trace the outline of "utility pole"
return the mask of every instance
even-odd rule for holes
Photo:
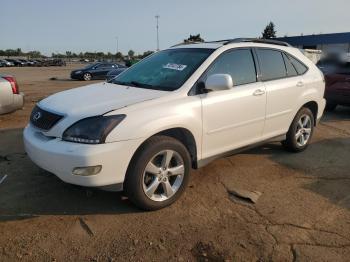
[[[118,59],[117,56],[117,55],[119,51],[119,43],[118,39],[119,41],[118,36],[115,37],[116,41],[116,59],[115,57],[116,61]]]
[[[159,48],[159,20],[160,16],[158,15],[155,16],[156,20],[156,24],[157,36],[157,51],[161,50]]]

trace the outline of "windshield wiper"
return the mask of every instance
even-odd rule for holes
[[[111,83],[119,85],[130,86],[144,88],[152,88],[155,87],[149,84],[146,84],[135,81],[128,82],[120,81],[112,81],[109,83]]]
[[[148,84],[142,83],[135,81],[131,81],[130,84],[136,87],[147,88],[152,88],[155,86]]]
[[[113,81],[113,78],[110,82],[109,80],[109,83],[120,85],[126,85],[126,86],[130,84],[127,82],[117,81]]]

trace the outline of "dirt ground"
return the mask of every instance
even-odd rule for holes
[[[333,113],[327,113],[315,131],[312,143],[305,152],[297,154],[286,153],[278,142],[226,158],[220,159],[201,169],[192,171],[190,185],[180,200],[170,207],[154,212],[142,212],[134,207],[122,194],[82,188],[66,184],[47,172],[34,165],[25,154],[22,142],[22,129],[26,125],[31,110],[37,101],[50,94],[86,84],[68,79],[70,71],[75,65],[61,68],[22,68],[0,69],[0,74],[5,73],[16,75],[21,89],[26,95],[26,104],[23,110],[0,117],[0,178],[8,176],[0,185],[0,261],[82,261],[259,261],[350,261],[350,109],[340,108]],[[227,192],[234,188],[262,192],[261,198],[255,204],[236,198]],[[48,78],[57,77],[55,81]]]

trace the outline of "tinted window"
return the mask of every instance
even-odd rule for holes
[[[232,78],[235,86],[245,84],[256,82],[256,73],[254,60],[250,49],[240,49],[238,50],[234,50],[227,52],[222,55],[216,60],[215,60],[210,68],[206,74],[206,78],[207,77],[213,74],[229,74]]]
[[[97,67],[102,69],[103,68],[112,68],[112,64],[102,64]]]
[[[258,56],[259,58],[261,71],[263,80],[268,81],[266,80],[270,80],[282,78],[287,76],[286,70],[283,58],[281,52],[275,50],[263,49],[257,49]]]
[[[283,55],[283,59],[284,57],[285,64],[287,71],[287,75],[290,76],[297,76],[298,74],[296,70],[289,59],[284,53]]]
[[[288,57],[295,68],[299,75],[303,74],[307,71],[307,67],[299,61],[293,57],[289,55],[288,56]]]

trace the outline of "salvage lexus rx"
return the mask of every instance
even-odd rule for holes
[[[235,39],[204,43],[179,45],[156,53],[144,59],[108,82],[95,84],[54,94],[38,103],[31,114],[30,122],[24,131],[25,148],[30,158],[40,167],[53,173],[65,182],[83,186],[124,190],[131,201],[142,209],[149,210],[159,209],[171,204],[180,197],[189,182],[190,168],[199,168],[214,159],[242,149],[269,141],[281,141],[285,148],[293,152],[303,151],[309,145],[314,129],[324,110],[325,105],[324,94],[325,84],[321,71],[298,50],[282,42],[254,39]]]

